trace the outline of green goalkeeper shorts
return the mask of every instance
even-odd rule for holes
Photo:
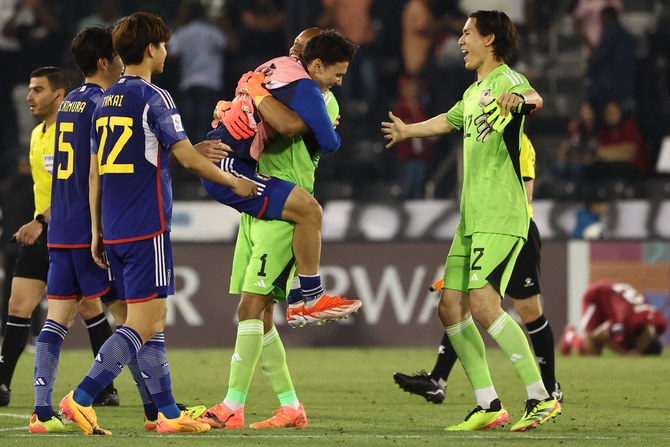
[[[294,224],[278,220],[260,220],[242,213],[240,223],[233,261],[230,286],[230,293],[237,295],[243,292],[264,295],[273,294],[275,301],[285,301],[292,277],[295,270],[295,265],[292,245],[293,243]]]
[[[463,234],[462,226],[459,225],[447,257],[444,273],[444,288],[461,291],[467,294],[470,289],[479,289],[490,283],[504,296],[516,259],[525,242],[523,238],[510,235],[491,233],[474,233],[468,237]]]

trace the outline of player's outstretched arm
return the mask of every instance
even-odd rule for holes
[[[235,193],[241,197],[251,197],[257,194],[257,188],[255,184],[245,179],[236,177],[219,169],[196,150],[188,139],[175,142],[170,148],[172,153],[179,163],[194,174],[202,178],[231,188]]]
[[[389,148],[398,143],[408,138],[427,137],[436,136],[450,133],[456,130],[446,118],[445,114],[441,114],[429,119],[418,123],[410,124],[405,123],[391,112],[389,112],[389,117],[392,122],[381,122],[381,129],[385,139],[389,141],[385,148]]]

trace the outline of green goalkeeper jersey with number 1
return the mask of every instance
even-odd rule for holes
[[[466,236],[476,232],[506,234],[520,237],[526,240],[529,222],[527,199],[519,163],[520,145],[524,119],[524,115],[515,115],[501,133],[488,129],[488,124],[481,118],[483,107],[500,96],[504,92],[522,93],[529,90],[533,90],[526,78],[504,64],[494,69],[480,82],[473,83],[465,92],[462,99],[447,112],[446,118],[455,128],[463,130],[463,166],[464,172],[460,208],[461,220]]]
[[[275,299],[284,301],[288,287],[294,271],[287,272],[286,267],[293,265],[293,252],[292,248],[294,227],[293,223],[281,220],[264,220],[258,219],[242,213],[236,244],[230,283],[230,294],[246,292],[262,295],[272,293]],[[260,157],[258,168],[259,172],[292,182],[312,193],[314,185],[314,175],[319,158],[318,152],[311,157],[301,136],[290,138],[278,136],[266,145]],[[332,93],[328,91],[324,96],[328,113],[333,123],[339,114],[339,107]]]

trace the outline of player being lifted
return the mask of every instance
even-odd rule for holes
[[[119,295],[127,303],[127,319],[107,341],[83,381],[61,400],[60,409],[67,418],[74,421],[86,434],[112,434],[98,426],[95,412],[91,406],[92,398],[135,357],[144,376],[147,387],[158,410],[157,432],[206,432],[211,426],[193,420],[190,414],[179,409],[172,395],[170,375],[163,331],[167,314],[166,297],[175,292],[170,239],[170,224],[172,204],[170,169],[171,156],[196,175],[230,186],[240,196],[250,197],[256,194],[256,186],[250,182],[220,170],[194,149],[183,129],[179,114],[169,93],[151,83],[152,75],[161,73],[167,55],[166,46],[171,33],[160,17],[148,13],[138,12],[120,20],[113,31],[113,46],[126,66],[125,75],[105,92],[93,115],[94,136],[91,152],[91,252],[100,267],[111,267]]]
[[[528,234],[529,217],[526,194],[519,166],[519,151],[525,114],[542,105],[542,98],[530,85],[524,76],[510,69],[506,64],[519,40],[518,33],[507,15],[499,11],[476,11],[469,16],[459,41],[466,69],[477,71],[477,80],[465,92],[462,99],[447,112],[422,122],[408,125],[390,113],[391,122],[382,122],[382,129],[389,147],[407,138],[439,135],[463,130],[464,172],[460,207],[461,219],[446,260],[442,293],[438,314],[475,393],[477,405],[462,423],[446,428],[452,431],[489,429],[508,422],[509,417],[494,388],[486,360],[484,342],[472,318],[485,328],[511,360],[526,389],[527,398],[522,417],[512,427],[512,431],[524,431],[535,427],[561,413],[560,403],[547,392],[525,335],[519,326],[501,307],[501,299],[505,293],[514,264]]]
[[[250,179],[259,185],[259,196],[250,199],[238,198],[227,188],[204,180],[203,184],[210,195],[218,201],[256,218],[284,220],[295,223],[293,250],[296,260],[301,294],[292,294],[287,318],[290,325],[316,324],[343,318],[359,309],[362,302],[325,294],[319,273],[322,209],[313,196],[314,169],[310,166],[298,166],[306,175],[307,189],[263,172],[257,173],[256,164],[266,142],[280,135],[291,137],[306,133],[305,139],[313,142],[309,149],[317,164],[319,154],[330,153],[338,149],[340,140],[328,115],[326,103],[335,100],[328,88],[320,88],[319,83],[334,83],[336,79],[324,80],[325,73],[335,61],[326,59],[323,54],[323,45],[313,46],[312,50],[303,55],[303,49],[310,38],[318,34],[321,42],[336,41],[343,37],[334,31],[309,28],[298,36],[288,56],[273,59],[242,77],[237,89],[238,95],[233,102],[221,101],[217,107],[218,127],[207,135],[230,145],[235,151],[217,163],[222,169]],[[342,53],[336,62],[348,62],[354,55]],[[345,73],[337,73],[340,80]]]
[[[245,405],[253,374],[259,362],[281,404],[270,419],[250,424],[249,428],[271,428],[302,427],[307,425],[307,417],[302,404],[298,399],[288,368],[284,347],[278,332],[273,323],[273,311],[275,302],[284,300],[294,267],[292,244],[295,226],[289,222],[278,220],[263,220],[242,214],[233,263],[230,292],[241,296],[238,312],[239,324],[234,353],[231,362],[228,391],[223,401],[209,409],[202,418],[215,428],[243,428]],[[259,171],[275,176],[312,192],[314,184],[314,173],[318,160],[318,144],[310,134],[290,137],[277,136],[267,143],[259,158]],[[337,33],[325,32],[314,35],[306,44],[303,55],[306,60],[312,60],[312,54],[319,54],[319,63],[323,64],[323,70],[314,74],[312,78],[325,97],[332,125],[337,120],[338,108],[329,88],[340,84],[356,49],[352,42]],[[284,95],[293,88],[300,90],[299,85],[289,83],[283,91]],[[308,70],[314,67],[308,63]]]

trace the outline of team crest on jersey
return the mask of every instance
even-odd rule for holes
[[[260,173],[255,173],[254,176],[260,180],[265,181],[269,181],[270,179],[270,177],[264,174]]]
[[[494,98],[492,98],[491,93],[491,88],[487,88],[482,91],[478,103],[479,107],[483,108],[491,102]]]
[[[178,132],[184,132],[184,130],[181,118],[179,114],[175,114],[171,116],[175,130]]]

